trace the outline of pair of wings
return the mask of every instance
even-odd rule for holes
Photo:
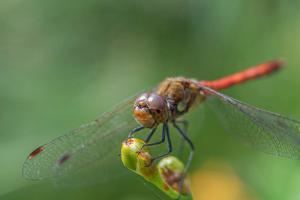
[[[89,183],[95,180],[100,181],[111,179],[125,170],[121,163],[119,155],[121,143],[127,136],[130,131],[137,126],[132,114],[132,106],[136,96],[135,96],[115,107],[112,111],[105,113],[97,119],[51,141],[43,146],[37,154],[27,158],[23,166],[23,174],[25,178],[35,180],[50,178],[55,180],[66,179],[70,182],[76,182],[78,181],[82,184]],[[247,145],[264,152],[280,156],[296,159],[300,159],[300,122],[281,115],[257,108],[241,102],[216,91],[208,87],[200,86],[200,88],[208,97],[205,103],[210,104],[212,108],[216,110],[227,131],[242,139]]]

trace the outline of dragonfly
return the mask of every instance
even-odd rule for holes
[[[187,172],[194,154],[195,147],[186,130],[179,125],[179,119],[193,108],[201,104],[208,104],[216,110],[226,130],[251,147],[270,154],[295,159],[300,159],[300,121],[247,104],[221,93],[221,90],[261,77],[272,74],[282,68],[283,64],[280,60],[272,60],[247,69],[213,81],[189,79],[182,77],[175,77],[167,78],[152,91],[136,95],[126,100],[94,120],[75,129],[37,148],[29,154],[24,163],[22,171],[25,179],[38,180],[48,179],[59,180],[63,179],[72,181],[79,179],[82,184],[82,179],[102,181],[111,179],[122,171],[122,166],[119,155],[119,147],[124,139],[134,137],[138,132],[147,130],[145,146],[159,145],[166,142],[168,147],[167,151],[153,158],[154,161],[172,153],[173,149],[171,137],[169,126],[172,125],[189,147],[190,151],[186,168]],[[161,140],[155,142],[151,140],[155,134],[161,134]],[[157,131],[159,126],[163,126],[162,131]]]

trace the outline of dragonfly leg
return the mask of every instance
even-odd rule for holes
[[[179,132],[182,137],[189,145],[191,150],[183,172],[182,177],[180,182],[179,193],[180,194],[178,198],[179,199],[181,195],[181,192],[183,187],[184,181],[193,158],[195,147],[194,149],[194,145],[190,138],[187,136],[186,132],[181,129],[176,123],[177,122],[173,122],[173,125],[178,132]]]
[[[132,138],[135,133],[145,128],[144,126],[139,126],[135,128],[129,133],[128,138]]]
[[[183,131],[185,131],[186,132],[188,128],[189,124],[189,122],[187,120],[183,119],[178,119],[174,121],[178,124],[182,124],[183,126]]]
[[[155,142],[151,143],[147,143],[142,146],[142,148],[150,146],[158,145],[164,143],[165,141],[165,131],[163,127],[162,133],[162,137],[160,141]],[[157,128],[155,128],[151,130],[148,137],[147,136],[146,142],[149,137],[150,135],[150,139],[151,138],[156,129]]]
[[[187,120],[181,119],[177,119],[179,120],[173,121],[178,124],[182,124],[183,125],[183,129],[182,129],[186,134],[187,136],[187,132],[188,126],[189,124]],[[183,155],[184,145],[185,141],[183,137],[181,135],[182,139],[180,142],[178,150],[178,157],[182,157]]]
[[[166,156],[170,154],[171,152],[172,154],[173,149],[171,140],[169,130],[168,124],[166,123],[164,123],[163,128],[163,135],[166,135],[167,139],[168,147],[168,151],[165,153],[158,156],[152,158],[150,164],[148,165],[150,165],[156,160]]]
[[[156,126],[155,128],[152,128],[148,134],[147,138],[145,139],[145,143],[148,143],[151,139],[156,130]]]

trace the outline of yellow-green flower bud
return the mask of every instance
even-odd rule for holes
[[[189,193],[188,186],[185,180],[181,189],[181,184],[182,174],[184,170],[184,164],[179,160],[173,156],[166,157],[160,160],[159,164],[152,163],[152,157],[150,152],[148,148],[142,148],[145,143],[143,140],[136,138],[130,138],[122,143],[121,152],[121,159],[124,166],[131,170],[135,173],[141,176],[146,180],[153,184],[161,190],[170,197],[176,199],[179,195],[179,191],[183,195],[181,199],[183,200],[187,199],[191,199],[191,196],[185,196]]]

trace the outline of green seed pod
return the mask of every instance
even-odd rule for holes
[[[158,163],[158,167],[159,173],[163,180],[165,184],[164,188],[170,187],[178,192],[180,191],[183,194],[188,194],[189,192],[187,180],[184,180],[182,183],[182,178],[184,169],[184,165],[183,164],[180,160],[173,156],[169,156],[165,158],[164,158]]]
[[[148,148],[142,148],[145,143],[144,141],[136,138],[130,138],[122,143],[121,152],[121,159],[124,166],[132,171],[137,174],[141,176],[146,180],[154,185],[161,190],[166,194],[172,198],[176,199],[179,195],[182,174],[184,170],[184,166],[182,162],[175,157],[171,156],[161,159],[159,164],[151,163],[152,156]],[[189,193],[186,191],[189,191],[186,182],[184,182],[181,193],[182,193],[182,199],[190,199],[190,196],[185,196]]]
[[[131,138],[129,139],[128,139],[122,143],[121,152],[121,159],[123,163],[124,166],[131,170],[136,171],[137,167],[138,157],[137,157],[144,143],[142,140],[135,138]]]

